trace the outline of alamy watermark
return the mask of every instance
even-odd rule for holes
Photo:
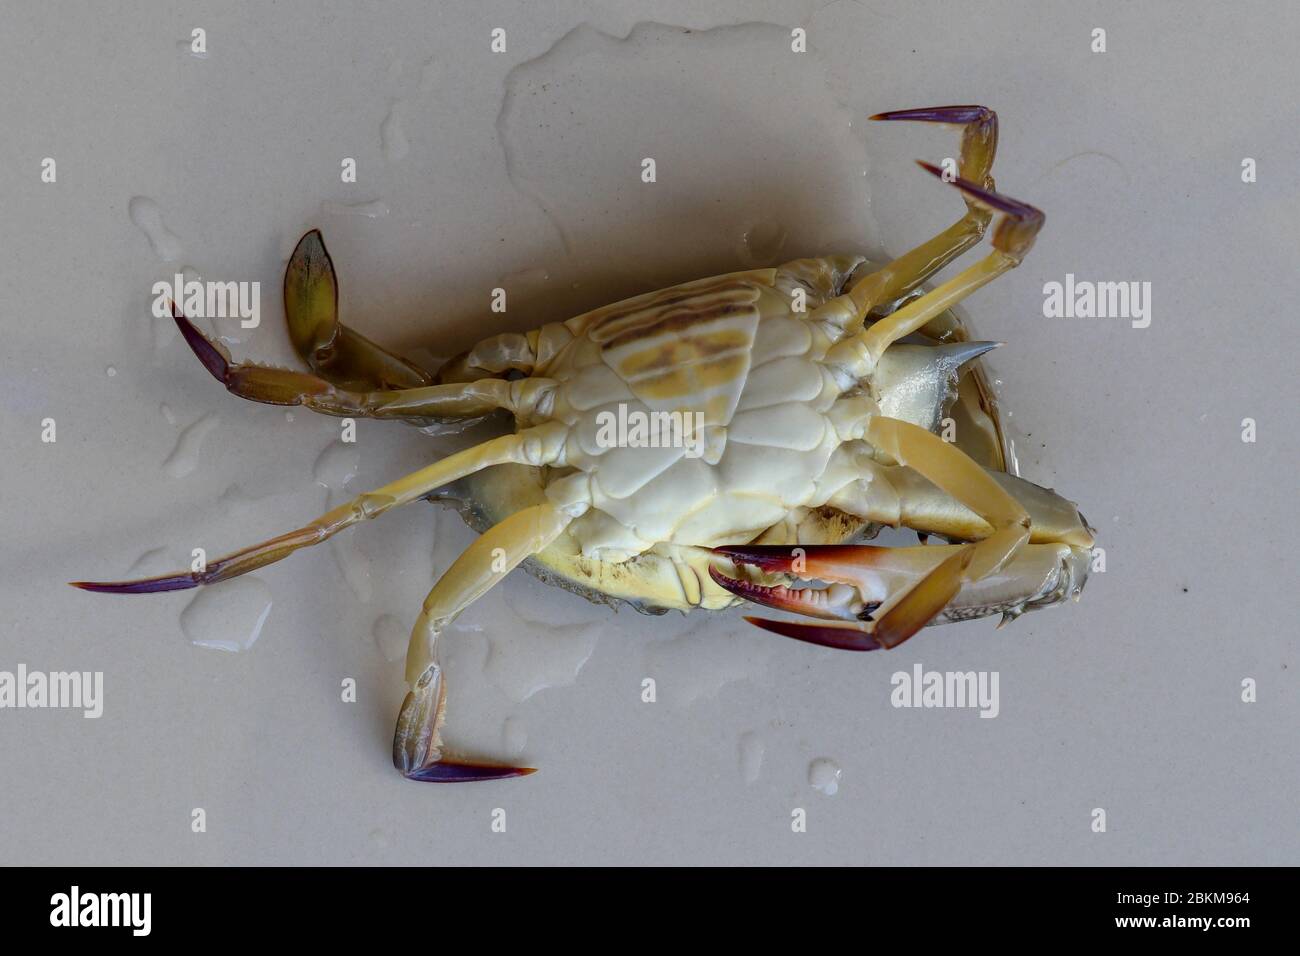
[[[999,671],[977,671],[956,672],[924,671],[922,663],[917,662],[911,672],[899,671],[892,674],[890,704],[896,708],[978,708],[980,718],[995,718],[999,712]]]
[[[152,314],[158,318],[170,317],[173,303],[188,318],[239,318],[243,329],[255,329],[260,323],[260,282],[187,280],[184,274],[176,272],[171,283],[164,280],[156,281],[152,288],[153,295]]]
[[[15,671],[0,671],[0,709],[15,708],[81,709],[85,718],[98,719],[103,713],[103,672],[29,671],[25,664],[19,663]]]
[[[704,452],[704,413],[697,411],[645,411],[628,407],[626,403],[618,403],[617,412],[604,410],[596,414],[597,427],[596,444],[603,448],[646,448],[679,447],[685,449],[685,458],[700,458]]]
[[[82,893],[78,885],[73,885],[68,893],[56,893],[51,898],[50,925],[56,927],[130,927],[134,936],[148,936],[151,931],[151,892],[113,893]]]
[[[1043,287],[1043,316],[1049,318],[1129,318],[1133,328],[1147,328],[1151,323],[1151,282],[1123,281],[1097,282],[1076,279],[1073,273],[1066,273],[1065,282],[1046,282]]]

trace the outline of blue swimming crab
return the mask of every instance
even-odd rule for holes
[[[884,266],[858,255],[833,255],[691,281],[528,331],[494,335],[446,363],[435,377],[338,322],[335,269],[317,230],[302,237],[286,268],[284,299],[290,337],[310,372],[237,363],[172,306],[180,332],[208,371],[233,394],[264,403],[302,406],[330,415],[402,420],[422,425],[478,419],[505,410],[515,429],[365,493],[300,528],[210,562],[203,570],[125,582],[75,584],[87,590],[115,593],[165,592],[229,580],[415,500],[454,494],[481,535],[434,584],[414,624],[406,659],[407,691],[392,744],[395,767],[414,781],[457,782],[523,775],[533,770],[454,755],[441,741],[447,688],[438,657],[439,637],[466,608],[522,562],[553,583],[603,601],[627,601],[644,610],[721,609],[741,599],[819,619],[814,622],[746,618],[772,632],[816,644],[860,651],[894,648],[928,624],[1001,613],[1007,618],[1080,595],[1094,536],[1074,503],[972,456],[938,434],[965,366],[996,343],[926,338],[954,305],[1011,268],[1029,251],[1045,218],[1038,209],[996,192],[990,172],[997,143],[997,117],[984,106],[953,106],[890,112],[872,118],[956,125],[963,131],[956,172],[919,164],[960,191],[967,209],[954,225]],[[682,440],[649,444],[601,440],[605,412],[677,422]],[[949,542],[888,549],[852,542],[885,526],[902,526]],[[980,241],[992,224],[991,252],[928,292],[923,282]]]

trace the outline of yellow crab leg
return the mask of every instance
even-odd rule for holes
[[[233,394],[246,399],[274,405],[300,405],[322,414],[382,419],[453,420],[480,417],[498,409],[507,409],[519,417],[527,417],[555,387],[554,380],[537,378],[512,382],[504,379],[486,378],[478,381],[394,389],[351,391],[340,387],[316,375],[283,368],[231,363],[229,353],[219,344],[210,340],[173,306],[173,316],[182,335],[206,369]]]
[[[568,426],[558,423],[550,423],[491,440],[462,451],[375,490],[365,493],[317,518],[306,526],[219,558],[201,570],[123,582],[72,582],[73,586],[90,591],[109,593],[145,593],[186,589],[226,580],[280,560],[300,548],[317,544],[361,521],[377,517],[392,508],[414,501],[455,480],[490,466],[505,463],[539,465],[553,463],[562,456]]]
[[[855,335],[841,340],[827,354],[827,364],[840,366],[855,379],[868,377],[889,345],[920,329],[931,320],[995,278],[1018,265],[1030,248],[1044,221],[1044,214],[1036,208],[958,178],[953,184],[974,201],[1002,214],[1003,218],[994,231],[993,241],[994,251],[984,259]],[[928,163],[919,164],[935,176],[942,176],[942,171]]]
[[[930,276],[977,243],[982,237],[991,218],[991,210],[968,198],[966,214],[949,228],[855,283],[847,294],[854,307],[859,325],[873,308],[894,302],[911,292]],[[990,191],[995,187],[990,172],[995,157],[998,135],[997,114],[986,107],[971,105],[914,109],[886,112],[869,117],[874,121],[915,121],[962,125],[963,133],[957,175]]]
[[[437,638],[468,605],[475,601],[522,561],[546,548],[563,532],[573,517],[569,511],[549,502],[522,510],[500,522],[474,541],[433,586],[414,625],[407,654],[406,675],[410,687],[399,713],[393,744],[393,764],[408,778],[429,782],[463,782],[531,774],[532,769],[490,764],[470,759],[445,759],[439,731],[445,717],[446,684],[436,653]]]

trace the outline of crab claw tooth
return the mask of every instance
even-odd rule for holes
[[[746,616],[745,620],[761,628],[790,638],[821,646],[844,650],[861,651],[871,651],[883,647],[866,631],[856,627],[812,624],[780,620],[773,620]]]
[[[875,569],[886,567],[908,557],[898,553],[898,549],[868,545],[740,545],[714,548],[713,552],[731,560],[738,565],[752,566],[767,572],[793,574],[805,579],[816,579],[859,587],[875,578]]]
[[[963,124],[986,121],[993,115],[993,111],[984,106],[974,105],[954,105],[940,107],[907,109],[883,112],[868,117],[874,121],[916,121],[955,124]]]
[[[765,571],[783,573],[793,573],[795,560],[808,551],[807,547],[776,545],[737,545],[712,548],[713,553],[729,558],[736,563],[755,567]]]
[[[754,603],[784,611],[829,619],[854,620],[858,618],[852,611],[854,593],[840,584],[828,589],[792,588],[781,585],[771,587],[744,580],[732,578],[724,574],[715,567],[709,566],[710,577],[720,586],[739,597]]]

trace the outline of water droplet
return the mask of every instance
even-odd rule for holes
[[[233,652],[249,649],[258,639],[272,606],[271,591],[259,578],[245,576],[203,588],[182,612],[180,619],[181,628],[190,642],[197,646]]]
[[[285,411],[285,421],[292,423],[295,419],[294,414],[290,411]]]
[[[500,604],[455,626],[459,629],[478,629],[486,632],[490,647],[483,666],[484,673],[502,693],[514,702],[522,702],[543,689],[573,684],[594,650],[600,627],[594,622],[540,622],[521,612],[515,604],[519,599],[515,593],[507,592]],[[490,616],[494,609],[499,616],[494,621]]]
[[[513,716],[506,719],[503,725],[502,737],[504,752],[507,756],[515,757],[522,754],[527,743],[527,733],[522,719]]]
[[[180,434],[173,450],[163,464],[164,471],[173,478],[182,478],[192,473],[197,466],[203,441],[218,423],[215,413],[207,413],[183,430]]]
[[[380,130],[382,149],[388,161],[398,161],[405,157],[409,151],[409,143],[403,130],[399,113],[400,101],[395,101],[381,124]]]
[[[182,246],[178,237],[165,227],[160,208],[156,202],[148,197],[136,196],[129,201],[128,214],[133,223],[144,233],[154,253],[165,262],[177,261],[182,253]]]
[[[162,403],[159,407],[160,413],[167,423],[174,426],[177,421],[177,419],[174,413],[166,403]]]
[[[739,249],[740,257],[745,264],[751,268],[767,267],[776,264],[779,260],[785,245],[787,233],[783,226],[772,220],[760,220],[750,225],[743,233]]]
[[[326,201],[321,204],[321,212],[326,215],[343,215],[360,216],[373,219],[388,216],[390,212],[389,206],[382,200],[377,199],[371,201],[351,203],[345,203],[333,201]]]
[[[106,375],[111,378],[117,376],[117,371],[115,367],[110,365],[106,369]]]
[[[760,775],[765,752],[765,744],[756,732],[746,732],[739,738],[739,758],[742,777],[746,783],[753,783],[757,781]]]
[[[360,464],[359,446],[355,443],[335,440],[326,447],[318,457],[313,469],[313,478],[319,484],[332,490],[342,490],[355,478]]]
[[[385,661],[393,662],[402,659],[408,646],[409,633],[398,618],[390,614],[384,614],[375,619],[372,629],[372,641]]]
[[[737,628],[713,627],[718,623],[706,618],[703,622],[685,633],[668,640],[654,640],[647,643],[645,653],[645,673],[655,676],[660,700],[676,705],[688,705],[698,699],[714,696],[728,683],[763,678],[770,650],[762,649]]]
[[[815,789],[828,796],[832,796],[837,793],[842,772],[840,766],[832,758],[818,757],[811,762],[808,769],[808,782]]]

